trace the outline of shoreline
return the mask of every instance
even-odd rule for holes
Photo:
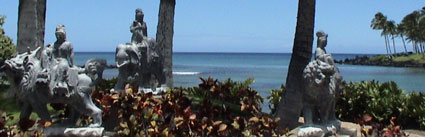
[[[372,57],[366,56],[357,56],[354,58],[346,58],[343,60],[334,60],[336,64],[337,63],[340,64],[357,65],[378,66],[393,67],[401,67],[420,68],[425,68],[425,63],[419,62],[414,60],[398,61],[397,62],[396,58],[401,57],[408,57],[413,54],[406,55],[398,54],[398,55],[393,58],[395,59],[390,59],[385,55],[377,55]]]

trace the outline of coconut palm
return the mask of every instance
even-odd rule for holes
[[[394,55],[396,55],[397,54],[395,46],[394,36],[397,35],[395,22],[392,20],[388,21],[387,21],[385,26],[385,30],[387,30],[388,34],[389,35],[390,35],[393,42]]]
[[[419,11],[415,11],[405,16],[402,21],[402,24],[404,24],[406,34],[408,42],[411,42],[415,53],[419,53],[420,52],[420,48],[418,47],[418,43],[420,36],[420,30],[419,25],[420,17],[420,13]]]
[[[304,89],[304,85],[301,83],[303,71],[311,59],[312,55],[312,48],[314,36],[315,8],[316,0],[299,0],[298,6],[297,21],[296,29],[293,48],[292,54],[286,81],[286,91],[278,105],[278,109],[275,115],[281,118],[279,125],[284,128],[286,127],[291,128],[296,127],[301,112],[302,106],[302,96]]]
[[[387,17],[385,16],[380,12],[376,13],[374,18],[372,19],[371,24],[371,28],[375,30],[382,30],[381,35],[382,36],[384,36],[385,40],[385,44],[387,55],[390,56],[391,54],[391,52],[389,46],[388,46],[389,44],[386,33],[385,28],[387,20]]]
[[[405,42],[404,37],[405,32],[406,34],[405,30],[406,32],[404,25],[402,23],[398,23],[400,24],[397,24],[396,30],[398,31],[396,31],[398,36],[400,36],[401,40],[402,38],[404,48],[405,50],[406,55],[408,53]]]
[[[161,0],[160,2],[159,13],[157,29],[156,39],[158,46],[159,47],[163,49],[164,62],[164,66],[166,78],[166,84],[169,88],[173,86],[172,64],[172,54],[174,28],[174,17],[176,0]]]

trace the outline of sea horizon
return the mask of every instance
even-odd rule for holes
[[[179,52],[173,52],[173,54],[291,54],[293,53],[283,52],[190,52],[182,51],[184,52],[177,51]],[[329,53],[332,54],[349,55],[381,55],[386,53]],[[115,53],[115,51],[76,51],[73,53],[99,53],[97,54],[106,53]]]

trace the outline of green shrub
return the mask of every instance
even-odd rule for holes
[[[377,56],[373,56],[370,60],[370,61],[377,62],[385,62],[390,60],[390,58],[386,55],[375,55]]]
[[[269,104],[269,109],[271,110],[271,114],[274,114],[276,112],[277,108],[278,105],[280,101],[286,90],[286,89],[285,85],[281,85],[281,88],[279,89],[272,89],[270,92],[270,96],[267,96],[267,97]]]
[[[14,45],[13,46],[12,39],[6,35],[2,27],[4,23],[5,17],[0,15],[0,65],[7,59],[11,58],[12,56],[15,52],[16,47]]]
[[[389,121],[393,116],[400,117],[400,111],[403,107],[403,103],[406,99],[405,94],[402,90],[398,88],[395,82],[386,82],[381,84],[376,81],[371,81],[367,82],[363,81],[362,82],[356,83],[351,82],[345,85],[345,87],[337,103],[336,107],[336,111],[341,119],[346,120],[344,119],[351,120],[360,117],[364,114],[369,114],[377,120],[381,122]]]

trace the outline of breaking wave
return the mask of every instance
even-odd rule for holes
[[[197,75],[201,73],[202,72],[173,72],[173,75]]]

